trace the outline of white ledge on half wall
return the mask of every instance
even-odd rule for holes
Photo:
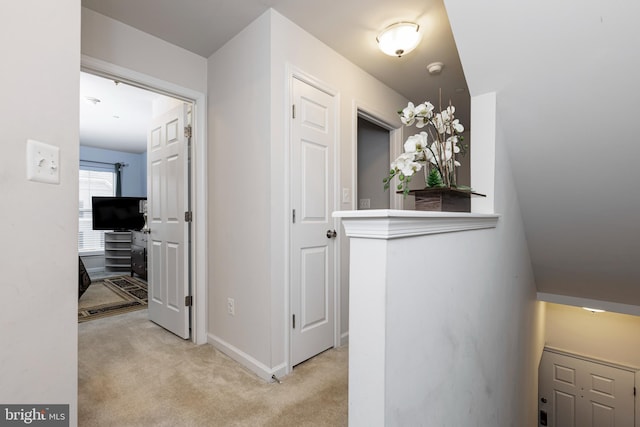
[[[473,230],[495,228],[500,216],[495,214],[485,214],[446,212],[435,212],[404,210],[357,210],[353,211],[335,211],[332,217],[341,218],[347,236],[352,237],[378,239],[392,239],[425,235]]]

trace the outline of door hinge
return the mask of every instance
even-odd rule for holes
[[[191,307],[193,304],[193,300],[192,296],[185,296],[185,306],[187,307]]]
[[[193,218],[193,216],[192,211],[188,211],[186,212],[185,213],[185,222],[192,222]]]
[[[296,326],[295,319],[295,314],[293,314],[292,319],[293,329],[295,329],[295,324]]]
[[[636,387],[634,387],[633,391],[633,395],[636,396]]]
[[[296,219],[296,212],[294,208],[292,211],[292,221],[295,225]]]
[[[294,119],[296,118],[295,111],[295,104],[292,104],[292,118]]]
[[[191,138],[192,136],[192,128],[189,124],[188,126],[185,126],[184,130],[184,134],[185,138]]]

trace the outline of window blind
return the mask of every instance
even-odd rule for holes
[[[88,170],[80,169],[79,174],[79,219],[78,250],[80,254],[89,252],[104,251],[104,232],[100,230],[92,230],[92,217],[91,200],[92,196],[114,196],[115,172],[111,171]]]

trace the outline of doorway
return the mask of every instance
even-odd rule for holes
[[[292,209],[290,228],[291,241],[290,300],[291,319],[290,336],[290,367],[294,366],[334,346],[336,341],[336,267],[337,232],[332,214],[336,205],[335,195],[337,134],[337,98],[331,91],[323,89],[300,77],[292,76],[292,102],[296,112],[290,121],[291,137],[291,186],[290,201]]]
[[[364,118],[359,116],[357,124],[357,210],[370,209],[390,209],[391,202],[388,192],[383,189],[382,180],[388,175],[390,162],[390,131]]]
[[[558,427],[578,427],[582,426],[603,427],[634,427],[635,397],[635,372],[631,369],[545,347],[539,369],[539,426]]]
[[[203,344],[207,342],[206,331],[206,275],[206,218],[207,214],[206,197],[206,182],[205,178],[206,164],[205,126],[206,118],[206,94],[195,91],[93,58],[82,56],[82,71],[97,75],[142,89],[148,90],[189,104],[193,107],[187,117],[192,123],[192,131],[190,159],[190,170],[187,177],[191,184],[187,195],[191,203],[191,220],[188,238],[191,243],[189,257],[189,267],[192,285],[191,294],[192,305],[189,320],[191,327],[191,340],[197,344]]]

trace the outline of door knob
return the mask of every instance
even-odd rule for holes
[[[334,230],[327,230],[326,234],[327,238],[335,238],[337,236],[337,232]]]

